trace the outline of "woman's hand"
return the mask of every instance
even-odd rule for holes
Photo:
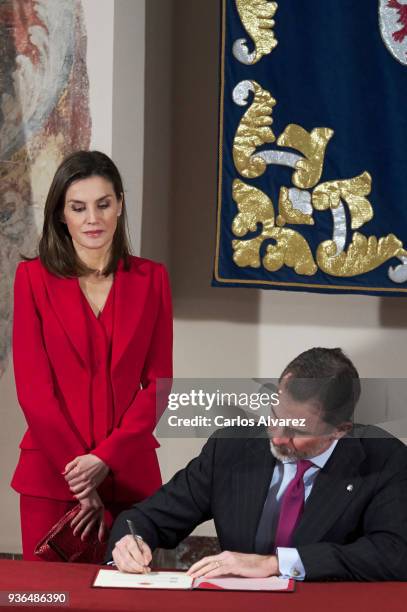
[[[109,471],[109,467],[99,458],[96,455],[88,454],[77,457],[66,465],[63,474],[74,497],[80,501],[84,499],[101,484],[106,477]]]
[[[81,538],[84,542],[93,528],[98,526],[98,538],[100,542],[105,541],[107,534],[107,529],[104,518],[104,507],[100,497],[96,491],[92,491],[89,495],[80,501],[80,509],[73,519],[70,524],[73,531],[74,535],[78,535],[82,533]]]

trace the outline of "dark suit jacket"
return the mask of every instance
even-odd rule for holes
[[[330,458],[317,477],[300,522],[295,532],[293,544],[298,550],[305,568],[307,580],[407,580],[407,448],[399,441],[377,428],[369,427],[340,440]],[[250,553],[255,552],[255,534],[268,490],[275,462],[263,430],[263,436],[249,439],[210,437],[199,455],[151,497],[121,514],[114,525],[109,542],[108,559],[115,542],[128,532],[125,518],[132,518],[137,529],[152,549],[156,547],[173,548],[199,524],[209,519],[214,519],[221,549]]]

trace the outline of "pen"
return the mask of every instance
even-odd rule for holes
[[[138,535],[136,532],[134,524],[132,520],[130,519],[126,519],[127,524],[129,528],[130,532],[134,539],[140,552],[143,556],[144,559],[144,555],[141,544],[143,540],[142,536]],[[147,565],[143,565],[143,570],[145,574],[147,570]]]

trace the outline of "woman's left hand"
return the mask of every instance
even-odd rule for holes
[[[88,454],[77,457],[66,465],[63,475],[76,499],[81,500],[88,496],[90,492],[96,489],[103,481],[106,477],[109,471],[109,467],[98,457],[92,454]]]

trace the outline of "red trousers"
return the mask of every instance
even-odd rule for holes
[[[20,495],[20,513],[23,551],[23,559],[29,561],[41,560],[34,555],[34,550],[37,544],[53,525],[59,521],[65,513],[73,507],[77,502],[62,501],[24,495]],[[113,522],[120,512],[128,508],[132,504],[128,503],[105,504],[105,519],[108,527],[110,528]]]

